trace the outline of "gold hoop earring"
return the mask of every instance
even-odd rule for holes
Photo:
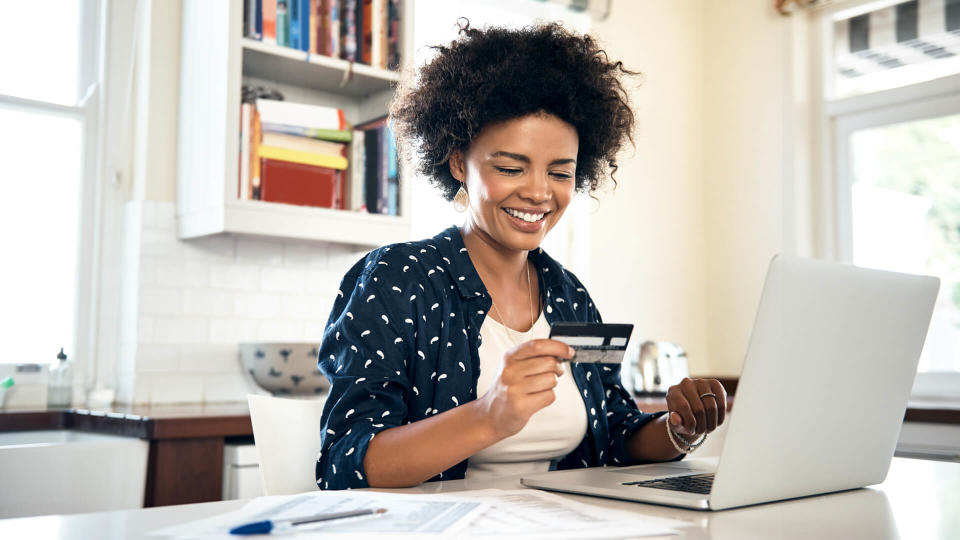
[[[461,212],[465,212],[469,205],[469,197],[467,192],[464,188],[462,182],[461,185],[455,196],[453,200],[453,204],[456,211]]]

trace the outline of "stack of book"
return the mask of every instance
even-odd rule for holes
[[[242,104],[241,112],[238,196],[240,200],[251,200],[398,215],[399,211],[399,195],[397,154],[393,136],[385,117],[354,127],[347,122],[343,111],[337,108],[267,99],[258,99],[254,102]]]
[[[248,38],[305,51],[311,54],[330,56],[386,69],[400,69],[400,43],[399,34],[400,0],[244,0],[244,35]]]

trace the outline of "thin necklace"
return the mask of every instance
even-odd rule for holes
[[[507,326],[505,319],[500,312],[495,303],[491,294],[491,303],[499,318],[502,322],[502,326],[508,331],[507,334],[512,342],[517,345],[526,341],[529,341],[529,337],[533,330],[535,323],[532,305],[532,288],[529,267],[529,263],[525,261],[528,290],[528,305],[531,316],[531,327],[525,332],[523,332],[523,341],[517,342],[513,337],[510,332],[511,329]]]

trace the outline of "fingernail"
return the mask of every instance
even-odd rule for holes
[[[572,358],[576,353],[575,349],[571,348],[573,347],[568,346],[568,358]]]

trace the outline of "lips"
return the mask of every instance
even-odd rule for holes
[[[537,233],[541,231],[545,225],[547,216],[549,212],[535,214],[531,214],[526,212],[518,212],[514,209],[509,209],[503,208],[504,213],[507,217],[507,220],[513,228],[521,232],[528,233]],[[528,219],[538,217],[540,218],[533,221],[527,221],[524,216]],[[518,214],[524,217],[519,217],[513,214]]]
[[[525,207],[519,208],[511,207],[502,209],[509,215],[513,217],[529,223],[533,223],[541,220],[551,211],[533,207]]]

